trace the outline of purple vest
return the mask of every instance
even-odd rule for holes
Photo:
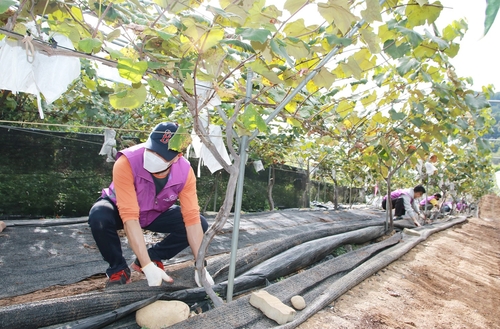
[[[430,203],[430,200],[436,199],[435,198],[434,194],[433,196],[430,196],[425,199],[421,201],[420,200],[420,204],[419,202],[420,206],[425,206],[427,200],[427,203]]]
[[[391,200],[395,200],[399,198],[404,194],[409,196],[411,200],[412,203],[414,200],[406,191],[402,189],[399,189],[392,192],[391,191],[390,197],[391,195]],[[387,199],[387,195],[385,196],[384,196],[383,200],[385,200]]]
[[[144,228],[153,222],[159,215],[167,210],[177,201],[179,193],[181,192],[186,182],[191,167],[189,163],[185,158],[181,157],[171,167],[167,183],[163,189],[156,196],[156,188],[151,173],[143,168],[143,162],[144,144],[140,144],[121,151],[117,153],[117,159],[122,155],[126,156],[130,164],[134,178],[134,184],[140,210],[139,219],[140,225]],[[116,204],[116,198],[113,181],[108,188],[103,189],[101,197],[107,197]]]
[[[467,204],[463,201],[459,201],[456,205],[456,209],[460,211],[461,210],[465,210],[467,208]]]

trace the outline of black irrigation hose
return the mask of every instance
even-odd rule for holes
[[[352,231],[368,227],[385,225],[385,220],[381,219],[375,220],[368,220],[328,223],[321,225],[316,230],[296,234],[280,240],[277,244],[277,240],[267,241],[238,250],[238,257],[235,268],[235,275],[239,275],[251,269],[264,261],[281,253],[294,246],[313,240],[319,239],[325,237]],[[208,270],[212,273],[212,276],[216,282],[219,280],[227,280],[229,268],[229,255],[222,257],[214,263],[209,264]]]
[[[136,302],[107,313],[91,317],[69,324],[56,328],[58,329],[95,329],[102,328],[146,306],[158,300],[162,296],[161,294],[138,302]]]
[[[267,260],[256,266],[249,271],[235,278],[233,290],[236,294],[263,286],[268,282],[293,273],[310,265],[325,257],[340,245],[351,243],[364,243],[380,237],[384,231],[383,227],[369,227],[358,230],[311,241],[291,248],[284,252],[272,258]],[[206,297],[204,288],[196,288],[172,292],[164,295],[161,299],[174,300],[181,300],[187,303],[193,303],[201,300]],[[227,281],[214,285],[213,290],[222,298],[226,297],[227,287]]]
[[[280,277],[288,275],[308,266],[323,258],[340,245],[350,243],[364,243],[379,237],[383,234],[383,227],[369,227],[366,228],[312,241],[293,247],[286,251],[258,265],[254,268],[240,276],[236,277],[234,281],[234,291],[236,294],[263,286],[268,282]],[[189,303],[194,303],[204,299],[206,295],[204,288],[195,288],[191,289],[185,289],[163,294],[161,300],[179,300]],[[213,290],[222,298],[226,297],[227,287],[227,281],[214,285]]]
[[[254,278],[263,278],[271,281],[297,271],[317,262],[333,252],[338,246],[346,244],[361,244],[376,239],[384,234],[384,228],[374,226],[336,235],[310,241],[298,245],[283,252],[278,255],[259,264],[247,272],[242,274],[235,281],[235,285],[241,290],[244,284],[239,285],[240,282],[249,281],[251,282],[243,288],[251,288],[256,286]]]

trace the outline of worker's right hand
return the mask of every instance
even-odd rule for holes
[[[418,220],[419,219],[415,220],[415,218],[413,221],[415,225],[415,226],[420,227],[421,225]]]
[[[162,269],[158,267],[152,262],[141,268],[147,279],[149,287],[150,286],[159,286],[163,283],[161,282],[164,281],[168,283],[173,283],[173,279],[166,274]]]
[[[206,269],[207,268],[203,267],[203,270],[205,274],[205,277],[209,285],[212,286],[215,284],[213,279],[210,274]],[[199,287],[203,287],[200,276],[197,269],[195,267],[195,281],[198,286]]]

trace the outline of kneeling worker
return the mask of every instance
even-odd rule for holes
[[[145,274],[149,286],[159,286],[164,281],[170,283],[174,281],[165,272],[163,261],[171,258],[189,246],[196,260],[204,232],[209,227],[206,219],[200,215],[196,190],[196,180],[193,170],[181,153],[170,148],[170,141],[178,129],[177,123],[165,122],[157,125],[146,142],[118,152],[116,162],[113,169],[113,181],[109,188],[104,189],[101,196],[90,211],[89,222],[94,239],[105,261],[109,263],[106,273],[109,278],[107,286],[125,284],[130,282],[131,271],[122,254],[121,242],[116,230],[124,229],[130,246],[136,256],[135,260],[130,267]],[[168,234],[162,241],[147,249],[143,235],[143,229]],[[196,285],[201,286],[200,277],[196,269],[194,275]],[[214,282],[208,272],[204,269],[207,280],[212,286]],[[178,199],[181,206],[175,205]]]
[[[420,211],[414,199],[420,198],[425,192],[425,188],[421,185],[416,186],[416,187],[408,189],[399,189],[394,191],[390,194],[392,206],[393,209],[395,209],[395,220],[399,220],[403,218],[402,216],[407,213],[413,221],[416,226],[421,226],[418,220],[419,216],[424,219],[424,215],[420,213]],[[387,194],[382,201],[382,207],[385,211],[387,208]]]
[[[436,193],[433,195],[428,197],[421,201],[420,202],[420,209],[423,210],[430,210],[434,207],[436,207],[436,209],[439,209],[440,207],[438,202],[441,198],[442,197],[440,193]]]

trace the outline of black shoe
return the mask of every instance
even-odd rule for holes
[[[403,216],[398,216],[393,219],[395,220],[402,220],[403,218]]]
[[[119,285],[123,285],[127,284],[131,282],[131,272],[129,268],[125,269],[115,273],[110,276],[108,281],[106,284],[106,288],[112,286]]]

